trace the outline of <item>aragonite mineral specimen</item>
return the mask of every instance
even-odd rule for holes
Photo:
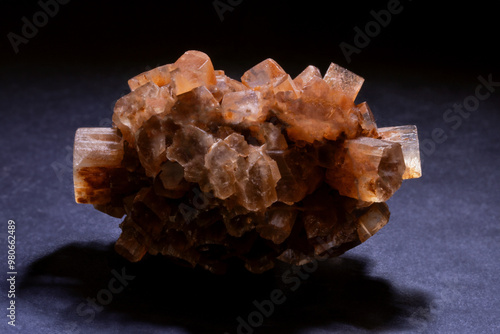
[[[200,266],[214,272],[224,272],[229,264],[241,262],[251,272],[260,273],[272,268],[277,260],[300,266],[317,258],[337,256],[368,239],[388,222],[390,213],[385,202],[401,185],[403,179],[421,177],[417,130],[415,126],[377,127],[367,103],[354,104],[364,79],[332,62],[323,78],[316,67],[309,66],[293,80],[273,59],[264,60],[243,74],[241,82],[227,77],[223,71],[215,70],[209,57],[200,51],[188,51],[174,63],[158,67],[128,80],[131,92],[117,101],[114,111],[112,128],[79,128],[76,133],[74,153],[74,181],[76,202],[93,204],[95,208],[115,217],[126,217],[121,224],[122,233],[115,246],[118,253],[131,261],[138,261],[147,254],[161,254],[191,266]]]

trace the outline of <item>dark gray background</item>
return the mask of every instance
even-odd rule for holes
[[[340,50],[339,43],[353,43],[355,26],[362,28],[373,19],[369,11],[386,9],[388,1],[358,2],[327,7],[324,2],[255,1],[245,0],[226,13],[222,22],[211,1],[172,1],[115,2],[72,1],[65,5],[15,54],[6,36],[10,32],[21,33],[23,15],[30,19],[41,8],[37,2],[3,1],[1,10],[0,115],[1,166],[0,183],[0,259],[0,310],[0,333],[237,333],[237,316],[245,318],[256,309],[252,302],[266,300],[273,289],[282,289],[287,298],[255,333],[496,333],[500,332],[499,244],[500,240],[499,207],[500,85],[467,117],[448,121],[442,118],[450,107],[474,99],[480,76],[499,82],[496,11],[486,3],[439,5],[418,1],[401,1],[403,8],[349,63]],[[189,48],[208,52],[216,68],[223,69],[231,76],[238,79],[244,71],[267,57],[275,58],[293,77],[310,63],[325,71],[332,60],[366,78],[358,100],[369,102],[379,126],[417,124],[422,147],[423,178],[407,181],[388,203],[392,213],[391,222],[374,237],[336,260],[324,262],[293,291],[281,278],[288,269],[285,265],[260,276],[237,272],[217,277],[202,271],[179,268],[156,257],[137,264],[129,264],[114,253],[112,245],[119,235],[119,221],[96,211],[90,206],[74,204],[72,188],[71,154],[74,132],[79,127],[109,126],[114,102],[127,92],[126,79],[147,69],[174,61]],[[16,328],[6,325],[7,220],[15,219],[17,244]],[[78,314],[79,307],[108,287],[114,273],[123,271],[134,277],[121,292],[112,295],[112,300],[90,318],[90,313]],[[442,133],[438,141],[433,133]]]

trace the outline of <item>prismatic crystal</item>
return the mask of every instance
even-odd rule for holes
[[[401,185],[403,179],[421,177],[417,130],[415,126],[377,127],[367,103],[354,104],[364,79],[332,62],[323,78],[316,67],[309,66],[293,80],[272,58],[265,60],[244,73],[240,81],[229,78],[223,71],[215,70],[209,57],[200,51],[188,51],[174,63],[158,67],[128,80],[131,92],[117,101],[114,111],[112,128],[79,128],[76,133],[74,153],[74,185],[76,202],[93,204],[95,208],[115,217],[125,217],[121,225],[122,232],[115,246],[117,252],[131,261],[138,261],[147,254],[161,254],[190,266],[200,266],[214,272],[224,272],[229,264],[241,262],[251,272],[260,273],[273,267],[277,260],[301,266],[315,258],[337,256],[368,239],[388,222],[390,213],[385,202]]]

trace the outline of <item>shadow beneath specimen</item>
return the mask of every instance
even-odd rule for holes
[[[346,256],[303,267],[280,266],[261,275],[251,274],[240,268],[232,270],[225,275],[215,275],[203,270],[181,267],[160,256],[151,256],[138,263],[129,263],[114,252],[113,245],[85,244],[70,244],[34,262],[21,282],[20,297],[28,300],[35,296],[37,300],[48,301],[61,317],[61,322],[69,322],[77,329],[97,330],[107,328],[114,322],[147,322],[158,328],[172,326],[191,333],[286,333],[307,332],[314,328],[326,328],[331,331],[340,331],[358,329],[370,330],[416,328],[429,320],[430,298],[424,292],[398,290],[388,281],[368,275],[368,264],[366,259]]]

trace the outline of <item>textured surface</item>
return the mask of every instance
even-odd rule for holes
[[[273,59],[266,59],[244,73],[240,83],[215,70],[208,55],[199,51],[186,51],[175,63],[161,66],[138,75],[128,81],[131,92],[119,99],[114,108],[113,129],[91,128],[78,129],[75,138],[74,180],[76,202],[94,204],[96,208],[117,218],[126,215],[121,227],[123,232],[116,244],[116,251],[132,262],[140,261],[146,254],[160,254],[192,266],[198,265],[213,272],[225,272],[228,265],[239,259],[250,272],[261,273],[275,267],[276,259],[293,265],[302,265],[318,258],[338,256],[372,236],[389,221],[390,213],[385,202],[400,188],[404,174],[409,178],[420,177],[420,157],[416,126],[393,127],[385,130],[385,138],[378,134],[374,117],[365,101],[357,106],[354,101],[365,79],[332,62],[323,79],[317,67],[309,66],[293,80]],[[110,161],[105,161],[107,146]]]
[[[388,127],[378,129],[379,134],[383,140],[387,140],[398,143],[401,145],[406,167],[405,171],[403,175],[403,179],[417,178],[421,176],[421,167],[420,154],[417,137],[418,139],[417,128],[413,125],[406,125],[408,126]]]
[[[13,218],[18,224],[18,325],[14,329],[6,324],[5,312],[1,311],[0,333],[179,334],[236,333],[237,319],[257,310],[252,302],[268,299],[274,288],[283,288],[287,298],[255,333],[273,334],[380,333],[499,333],[500,287],[500,241],[499,218],[500,179],[499,86],[466,118],[454,112],[452,120],[443,120],[444,112],[475,93],[479,75],[500,83],[498,36],[498,14],[489,2],[473,2],[399,1],[403,10],[373,37],[347,62],[338,43],[345,42],[357,47],[355,27],[364,32],[367,23],[376,21],[371,11],[384,20],[383,10],[395,1],[366,2],[354,1],[307,2],[277,1],[147,1],[143,2],[105,1],[29,1],[1,1],[2,33],[0,88],[0,158],[1,249],[6,250],[6,221]],[[77,127],[110,127],[114,102],[129,91],[126,81],[137,73],[174,60],[186,49],[203,49],[233,79],[267,56],[274,58],[294,77],[311,63],[324,71],[333,60],[366,78],[359,98],[369,102],[379,126],[417,124],[423,151],[423,179],[406,181],[390,201],[391,221],[371,239],[335,260],[325,262],[294,291],[295,282],[281,286],[280,267],[261,275],[234,275],[222,280],[199,270],[184,270],[155,261],[129,265],[112,248],[120,233],[119,221],[74,201],[72,188],[71,149]],[[60,3],[58,12],[15,55],[6,36],[9,31],[22,34],[23,17],[30,21],[41,9],[39,3],[51,4]],[[123,270],[136,277],[105,306],[82,317],[77,314],[78,306],[107,288],[114,271]],[[0,285],[0,307],[6,308],[6,266],[2,266]],[[213,3],[232,5],[220,20]],[[44,14],[37,14],[35,20],[44,25]]]
[[[288,298],[256,333],[293,333],[297,334],[342,333],[498,333],[500,301],[499,275],[500,242],[499,217],[500,179],[499,170],[500,134],[494,124],[500,123],[498,88],[455,132],[441,118],[445,110],[474,92],[480,72],[464,75],[462,80],[444,80],[428,76],[423,80],[409,72],[402,80],[401,73],[369,73],[360,95],[370,103],[381,127],[399,124],[417,124],[421,141],[430,142],[434,128],[441,127],[449,138],[437,145],[431,155],[424,155],[423,178],[404,182],[397,194],[389,200],[392,216],[389,224],[366,242],[336,260],[325,262],[294,291],[295,282],[283,284],[280,278],[283,272],[279,267],[262,276],[234,275],[223,281],[201,271],[186,270],[157,261],[129,264],[114,252],[113,245],[121,231],[116,220],[86,206],[74,203],[71,156],[75,130],[81,126],[96,127],[110,125],[111,99],[117,99],[126,87],[127,76],[120,71],[101,73],[73,67],[60,74],[27,67],[24,78],[20,68],[1,78],[0,108],[5,121],[0,123],[2,174],[0,181],[3,227],[9,218],[18,222],[18,326],[14,329],[2,321],[0,328],[1,333],[76,333],[75,328],[82,333],[236,333],[237,316],[244,317],[256,309],[251,302],[267,299],[274,288],[282,288]],[[90,314],[78,315],[77,308],[89,298],[95,298],[100,290],[107,289],[114,270],[121,271],[136,277],[89,321]],[[3,292],[0,301],[3,309],[8,302]],[[6,231],[2,230],[2,245],[5,250]],[[1,291],[6,292],[5,279],[0,282]],[[296,68],[294,73],[299,74],[303,68]],[[322,69],[328,63],[317,63]]]

